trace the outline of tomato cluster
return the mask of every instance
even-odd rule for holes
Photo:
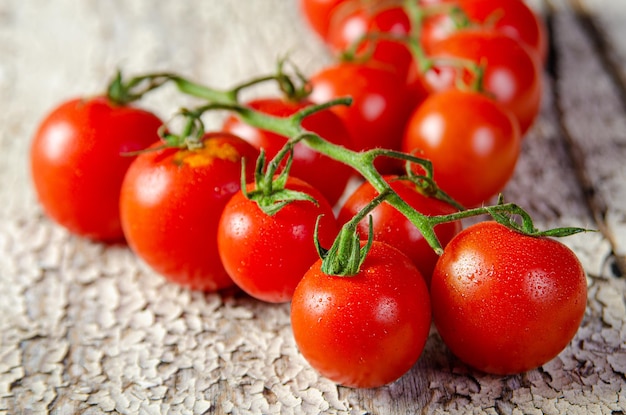
[[[542,365],[562,350],[575,334],[587,306],[585,273],[572,250],[533,228],[529,218],[514,205],[483,206],[506,186],[519,156],[521,139],[537,115],[541,93],[541,62],[545,60],[546,40],[539,18],[520,0],[434,0],[415,2],[336,0],[301,0],[303,14],[332,50],[345,57],[305,79],[301,89],[282,69],[268,80],[275,81],[285,94],[238,102],[238,88],[222,93],[170,74],[147,75],[124,83],[118,76],[104,96],[62,103],[43,120],[32,143],[31,166],[35,191],[46,214],[77,235],[104,242],[125,241],[140,259],[168,280],[194,290],[217,291],[234,285],[260,301],[291,304],[292,331],[300,351],[315,369],[338,384],[354,387],[377,387],[397,380],[416,363],[428,338],[432,321],[446,345],[464,362],[480,370],[500,374],[519,373]],[[208,104],[196,110],[183,110],[184,130],[178,135],[152,113],[132,105],[143,93],[166,82],[174,82],[182,92],[206,99]],[[212,109],[231,110],[215,131],[205,133],[201,113]],[[487,213],[496,219],[461,229],[461,218]],[[462,13],[465,28],[449,29]],[[132,89],[146,81],[150,87],[138,93]],[[521,214],[522,226],[511,218]]]
[[[340,111],[350,126],[357,116],[371,120],[367,128],[352,131],[357,148],[383,147],[416,153],[434,163],[436,183],[464,206],[476,206],[488,201],[502,190],[512,175],[519,155],[521,138],[530,128],[539,111],[542,92],[541,73],[547,52],[546,30],[541,20],[523,1],[481,0],[416,0],[413,11],[404,1],[300,0],[301,9],[311,26],[334,53],[358,57],[358,64],[342,62],[313,76],[313,96],[325,99],[342,94],[354,95],[355,105]],[[397,83],[380,80],[394,75]],[[364,93],[362,85],[369,85]]]

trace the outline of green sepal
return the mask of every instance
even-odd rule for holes
[[[361,241],[354,225],[349,223],[343,226],[339,234],[330,249],[326,251],[322,261],[321,271],[328,275],[347,277],[357,275],[369,252],[373,243],[373,221],[371,215],[369,217],[369,230],[367,243],[361,248]]]
[[[285,167],[277,176],[275,172],[278,168],[278,164],[282,160],[281,153],[271,160],[266,170],[267,159],[263,148],[256,162],[255,173],[254,190],[250,191],[246,191],[245,176],[245,167],[242,167],[242,190],[246,198],[255,202],[263,212],[270,216],[274,215],[284,207],[290,203],[297,201],[308,201],[313,203],[317,206],[318,202],[314,197],[304,192],[288,189],[285,187],[289,177],[289,172],[293,158],[292,143],[288,142],[285,148],[287,155],[287,159]]]
[[[313,203],[317,206],[318,204],[317,200],[307,193],[284,188],[282,189],[273,189],[270,195],[266,195],[261,192],[254,191],[247,193],[247,197],[251,200],[255,201],[261,210],[269,216],[273,216],[284,207],[289,204],[296,201],[307,201]]]

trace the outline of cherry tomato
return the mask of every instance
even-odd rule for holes
[[[422,276],[408,257],[395,248],[375,240],[357,276],[343,277],[326,275],[320,270],[321,261],[317,261],[306,273],[296,288],[291,305],[291,323],[297,346],[310,365],[322,375],[339,384],[350,387],[371,388],[390,383],[399,378],[413,366],[420,356],[429,333],[431,319],[430,302],[427,288]]]
[[[398,78],[393,72],[376,66],[342,62],[325,68],[313,75],[310,80],[313,88],[310,98],[315,102],[322,103],[338,97],[351,96],[354,102],[349,106],[337,106],[332,108],[343,120],[351,135],[354,147],[357,151],[379,148],[395,150],[400,149],[404,127],[416,103],[403,79]],[[397,172],[399,163],[388,159],[379,159],[376,165],[383,174]]]
[[[366,54],[370,60],[383,65],[397,73],[399,77],[405,79],[413,59],[411,52],[403,40],[411,31],[411,25],[408,17],[402,7],[383,7],[373,2],[351,2],[338,7],[328,31],[326,42],[334,52],[339,53],[353,48],[357,42],[361,42],[356,50],[360,54]],[[374,36],[381,34],[388,37],[395,36],[398,40],[381,39],[363,41],[363,37],[368,34]]]
[[[205,135],[203,148],[191,150],[172,148],[158,149],[159,143],[150,151],[140,154],[129,168],[121,188],[120,206],[123,229],[130,247],[150,267],[171,281],[195,290],[214,291],[233,285],[220,260],[217,248],[217,227],[222,210],[232,195],[240,189],[242,156],[247,160],[247,178],[251,180],[258,151],[248,143],[233,135],[225,133],[214,133]]]
[[[456,32],[431,46],[430,58],[436,59],[462,58],[470,60],[478,64],[484,63],[483,88],[507,109],[513,113],[519,121],[522,135],[526,133],[532,125],[540,109],[542,94],[541,66],[536,56],[530,53],[528,49],[511,37],[493,31],[475,30],[468,29]],[[440,91],[456,87],[455,80],[458,69],[451,66],[437,64],[435,68],[428,71],[411,82],[422,82],[429,91]]]
[[[336,8],[343,3],[348,2],[352,0],[300,0],[300,10],[310,26],[322,39],[326,38],[333,14]]]
[[[541,366],[561,352],[574,337],[585,313],[587,290],[585,273],[575,254],[563,244],[552,239],[526,236],[491,221],[470,226],[460,233],[449,243],[436,266],[431,284],[431,291],[434,322],[444,342],[460,360],[484,372],[504,375],[524,372]]]
[[[124,240],[119,215],[119,192],[124,175],[133,158],[122,154],[144,149],[159,140],[158,131],[163,122],[152,113],[130,106],[117,106],[104,97],[89,99],[73,99],[59,105],[44,118],[34,136],[30,151],[30,168],[36,194],[41,205],[47,215],[74,234],[100,241],[112,242]]]
[[[478,0],[459,0],[461,7],[471,20],[482,24],[491,25],[495,30],[505,34],[525,44],[533,50],[542,62],[546,60],[548,48],[547,30],[543,21],[524,1]]]
[[[225,268],[232,279],[241,289],[253,297],[263,301],[277,303],[290,301],[296,286],[306,271],[319,257],[314,241],[317,218],[321,215],[318,228],[318,237],[322,247],[330,248],[339,229],[330,205],[319,191],[300,179],[291,176],[286,183],[286,189],[307,193],[317,200],[317,205],[310,201],[292,201],[272,216],[264,213],[255,201],[249,199],[240,191],[233,196],[224,209],[218,228],[218,249]],[[255,190],[255,184],[248,184],[247,191]]]
[[[428,285],[438,256],[423,237],[420,231],[401,213],[387,202],[383,202],[370,213],[372,218],[374,240],[382,241],[399,249],[411,259],[420,271]],[[428,197],[422,194],[410,180],[399,180],[397,176],[388,176],[384,178],[400,197],[417,211],[427,216],[444,215],[456,212],[455,208],[448,204],[437,199]],[[361,184],[346,200],[340,209],[338,215],[338,220],[340,224],[346,223],[379,194],[372,185],[366,181]],[[435,230],[440,243],[444,247],[451,238],[461,230],[461,223],[456,221],[438,225]],[[357,230],[362,240],[367,238],[369,231],[369,219],[363,219],[359,224]]]
[[[431,161],[434,169],[434,179],[438,185],[458,202],[467,207],[473,207],[489,200],[503,189],[512,175],[520,152],[520,140],[519,126],[513,116],[493,100],[481,94],[454,90],[450,90],[431,95],[414,113],[407,125],[403,145],[403,150]],[[420,167],[416,165],[416,171],[421,171]]]
[[[490,29],[508,35],[532,49],[542,63],[546,61],[548,46],[547,32],[543,20],[523,1],[479,0],[447,0],[439,3],[456,4],[473,24],[480,24],[485,29]],[[424,20],[422,27],[421,41],[428,54],[431,44],[442,39],[459,30],[453,16],[449,14],[436,14]]]
[[[308,147],[303,141],[294,145],[293,160],[290,175],[300,178],[319,190],[324,195],[331,205],[334,205],[343,193],[348,181],[354,172],[350,167],[338,161],[332,159]],[[247,141],[257,148],[265,150],[268,159],[273,158],[281,149],[287,141],[286,137],[250,126],[235,116],[230,116],[225,121],[223,129],[239,136]],[[329,110],[325,110],[306,117],[301,125],[306,129],[318,134],[329,142],[351,148],[352,142],[350,134],[343,122],[335,113]],[[294,102],[276,98],[259,98],[246,103],[249,107],[264,113],[280,117],[287,117],[311,104],[310,102]]]

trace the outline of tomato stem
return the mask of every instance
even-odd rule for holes
[[[376,149],[358,152],[330,142],[303,127],[303,120],[310,115],[337,105],[351,105],[351,97],[340,98],[321,104],[308,106],[288,117],[278,117],[263,113],[238,102],[238,95],[241,90],[258,82],[254,81],[243,84],[228,91],[215,90],[172,74],[146,75],[138,79],[158,79],[156,83],[171,79],[183,93],[206,100],[208,104],[193,111],[187,110],[187,114],[198,120],[203,111],[213,109],[225,109],[236,112],[242,120],[248,124],[289,138],[283,150],[266,166],[264,152],[257,161],[256,190],[248,193],[263,203],[268,214],[274,214],[283,206],[293,200],[310,200],[284,188],[290,164],[289,158],[285,170],[275,180],[274,175],[284,157],[291,154],[294,144],[300,141],[320,153],[354,168],[378,191],[379,196],[353,219],[343,227],[331,249],[327,251],[320,247],[317,240],[318,251],[325,261],[324,272],[335,275],[354,275],[364,260],[371,243],[372,235],[371,228],[368,238],[369,242],[362,247],[355,230],[357,223],[379,204],[385,201],[395,207],[410,220],[437,254],[441,254],[443,249],[434,231],[436,225],[484,214],[491,215],[495,220],[512,229],[533,236],[566,236],[585,231],[580,228],[561,228],[544,231],[537,231],[529,214],[515,204],[504,204],[500,197],[497,205],[465,210],[437,186],[433,178],[433,169],[430,161],[405,153],[383,149]],[[427,216],[415,210],[394,191],[374,166],[374,161],[379,157],[389,157],[406,161],[409,177],[428,195],[446,201],[460,210],[450,215]],[[425,172],[422,176],[410,173],[412,164],[419,164]],[[291,83],[274,76],[256,78],[260,82],[272,79],[284,85]],[[194,128],[190,121],[186,129],[190,131]],[[521,218],[521,224],[514,219]]]
[[[449,58],[428,56],[421,43],[421,32],[424,19],[432,15],[443,14],[450,16],[457,29],[472,26],[469,18],[461,8],[453,4],[441,4],[421,6],[414,0],[406,0],[403,4],[404,11],[409,18],[411,31],[405,42],[412,54],[420,74],[424,74],[434,68],[443,67],[450,67],[456,70],[456,77],[455,81],[457,88],[477,92],[483,92],[483,77],[486,63],[482,62],[478,64],[474,61],[462,58]],[[469,80],[466,79],[466,73],[469,74]]]
[[[108,99],[117,105],[123,106],[140,99],[148,92],[158,88],[170,79],[168,74],[157,73],[131,78],[129,81],[125,82],[121,72],[119,69],[116,74],[108,86],[106,94]]]
[[[427,217],[415,210],[393,191],[373,165],[375,159],[382,156],[400,159],[422,165],[427,173],[427,177],[432,178],[432,166],[429,161],[404,153],[383,149],[379,149],[357,152],[329,142],[318,135],[303,128],[302,121],[308,116],[336,105],[348,105],[352,102],[350,97],[339,98],[322,104],[308,106],[288,117],[278,117],[269,115],[237,103],[235,94],[214,90],[177,76],[172,76],[181,92],[204,99],[210,102],[206,107],[214,107],[218,106],[236,111],[243,121],[250,125],[294,139],[299,136],[304,143],[313,149],[323,154],[350,166],[360,173],[380,194],[389,193],[386,197],[388,201],[408,218],[421,232],[425,239],[438,254],[442,253],[443,249]],[[440,190],[438,194],[444,193]]]
[[[367,241],[362,247],[360,237],[356,230],[356,226],[361,219],[372,209],[383,201],[385,196],[370,201],[371,209],[367,207],[362,210],[367,213],[354,215],[359,220],[352,220],[343,226],[330,249],[326,251],[321,248],[317,234],[317,223],[314,237],[316,246],[323,261],[321,267],[321,271],[328,275],[332,275],[346,277],[357,275],[370,250],[373,243],[373,220],[369,215],[369,229]]]

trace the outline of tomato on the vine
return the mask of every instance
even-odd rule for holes
[[[391,7],[371,2],[349,2],[337,8],[327,34],[326,42],[333,51],[337,53],[348,51],[354,49],[358,57],[366,57],[371,62],[375,62],[397,73],[400,78],[406,78],[409,67],[413,60],[413,56],[404,39],[408,36],[411,30],[411,23],[403,8],[397,6]],[[365,35],[374,37],[370,40],[364,40]]]
[[[537,55],[542,63],[546,61],[548,49],[548,37],[546,28],[543,20],[530,7],[525,1],[479,0],[459,0],[459,5],[471,20],[482,24],[492,28],[497,31],[505,34],[523,43],[532,49]]]
[[[433,94],[417,109],[407,124],[403,145],[403,151],[413,153],[432,162],[434,179],[440,188],[465,207],[473,207],[487,201],[501,191],[508,182],[514,171],[520,152],[520,137],[519,126],[516,119],[491,98],[481,94],[456,90],[449,90],[444,92]],[[414,170],[419,173],[422,167],[415,165]]]
[[[61,104],[49,113],[38,127],[30,148],[30,168],[36,194],[41,205],[47,215],[72,233],[98,241],[113,242],[124,240],[119,214],[119,192],[124,175],[133,158],[123,154],[144,149],[159,140],[158,130],[162,124],[161,120],[151,112],[127,105],[117,105],[105,97],[71,99]]]
[[[294,146],[292,163],[290,174],[307,182],[317,189],[324,195],[331,205],[334,205],[343,193],[348,182],[354,171],[346,165],[314,150],[303,142],[299,142]],[[287,138],[272,132],[254,127],[244,122],[233,114],[224,121],[223,130],[233,133],[247,141],[257,148],[264,150],[268,159],[273,158],[287,142]],[[306,117],[301,124],[304,128],[319,135],[327,141],[349,148],[353,146],[350,134],[343,122],[332,110],[323,110]],[[287,117],[313,103],[307,101],[295,102],[278,98],[257,98],[245,104],[255,110],[278,117]]]
[[[587,286],[585,272],[575,254],[567,247],[554,239],[524,235],[490,220],[473,225],[461,232],[449,243],[436,266],[431,283],[431,293],[434,322],[444,342],[460,360],[481,371],[497,374],[511,374],[524,372],[539,367],[557,356],[575,336],[585,312],[587,295]]]
[[[291,176],[287,181],[285,188],[294,191],[306,193],[317,201],[303,200],[291,201],[271,216],[263,211],[256,201],[250,199],[241,191],[237,192],[225,206],[218,228],[218,250],[226,271],[237,285],[244,291],[253,297],[263,301],[277,303],[290,301],[296,286],[308,268],[319,258],[314,239],[317,219],[320,217],[317,229],[319,241],[322,247],[330,247],[339,229],[330,204],[319,191],[307,183]],[[247,185],[247,193],[256,190],[256,185],[252,183]]]
[[[481,77],[483,90],[494,97],[502,106],[513,113],[519,122],[522,136],[528,131],[539,113],[542,95],[541,65],[537,57],[523,45],[509,36],[494,31],[466,29],[456,32],[431,46],[429,58],[433,59],[436,66],[422,74],[418,74],[410,82],[431,91],[440,91],[455,88],[461,62],[449,64],[450,59],[467,59],[478,65],[484,65],[484,72]],[[466,83],[477,77],[465,69],[462,78]]]
[[[341,62],[322,69],[311,77],[312,91],[310,98],[315,102],[322,103],[338,97],[352,96],[353,101],[351,106],[337,106],[332,108],[343,120],[352,137],[354,149],[358,151],[380,148],[400,150],[404,126],[418,100],[406,87],[405,80],[400,78],[393,72],[378,66],[345,62]],[[393,173],[398,171],[398,163],[388,159],[379,159],[376,164],[382,173]]]
[[[353,0],[300,0],[300,11],[310,26],[322,39],[326,39],[333,17],[336,8],[342,4]]]
[[[247,179],[252,178],[258,150],[245,141],[229,133],[218,132],[205,134],[202,147],[196,149],[158,148],[164,144],[158,143],[148,151],[141,153],[129,167],[121,188],[120,207],[123,229],[130,247],[146,264],[171,281],[195,290],[214,291],[231,286],[233,282],[224,269],[219,257],[217,246],[217,227],[222,210],[232,195],[240,189],[242,164],[242,158],[246,159]]]
[[[312,367],[325,377],[344,386],[366,388],[373,388],[395,381],[408,371],[419,358],[428,337],[431,321],[431,311],[428,290],[422,276],[408,257],[398,250],[385,243],[374,241],[370,251],[356,276],[331,276],[321,271],[321,260],[317,261],[306,273],[296,288],[291,305],[291,323],[296,344],[302,354]]]
[[[385,242],[397,248],[406,254],[415,264],[425,279],[429,283],[438,255],[424,238],[418,228],[414,225],[400,212],[389,203],[384,202],[370,212],[373,226],[373,238],[378,241]],[[405,179],[400,179],[396,176],[386,176],[385,179],[393,190],[407,203],[417,211],[427,216],[444,215],[451,214],[457,211],[454,207],[442,201],[422,194],[414,183]],[[370,182],[365,181],[348,196],[338,213],[338,220],[340,224],[346,223],[373,200],[379,194]],[[435,226],[435,232],[442,246],[446,245],[450,239],[460,231],[462,224],[458,221],[452,221]],[[358,223],[357,230],[362,240],[367,238],[369,231],[369,219],[367,218]]]

